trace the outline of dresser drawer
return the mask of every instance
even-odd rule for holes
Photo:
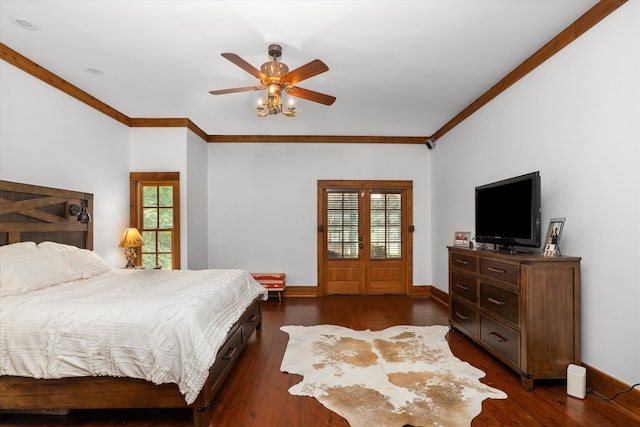
[[[464,275],[459,273],[453,272],[451,275],[451,288],[450,290],[451,294],[464,298],[472,302],[477,302],[477,296],[476,292],[477,288],[477,283],[476,278]]]
[[[479,275],[503,281],[517,286],[519,275],[519,263],[511,263],[490,258],[482,258],[480,261],[480,268]]]
[[[508,327],[497,322],[485,315],[480,315],[480,341],[487,345],[515,365],[519,367],[519,340],[520,336],[518,332]]]
[[[475,337],[477,336],[477,314],[475,310],[455,300],[451,300],[451,320],[454,325],[464,330],[466,333]]]
[[[450,252],[450,267],[455,268],[470,272],[470,273],[475,274],[477,273],[477,257],[472,255],[465,254],[456,252]]]
[[[480,282],[480,306],[484,309],[512,324],[518,328],[519,314],[519,294],[515,291],[493,285],[485,282]]]

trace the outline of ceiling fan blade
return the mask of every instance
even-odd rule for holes
[[[329,70],[328,66],[320,60],[316,59],[304,65],[281,76],[281,81],[283,81],[285,85],[292,85],[309,78],[327,71]]]
[[[298,87],[293,86],[289,86],[284,89],[289,95],[297,97],[319,103],[326,105],[331,105],[335,102],[336,98],[332,96],[310,90]]]
[[[247,87],[242,87],[226,89],[209,91],[210,94],[217,95],[226,94],[239,92],[252,91],[262,90],[267,89],[263,86],[251,86]]]
[[[221,55],[228,60],[259,79],[264,80],[268,77],[259,70],[236,54],[232,53],[222,53]]]

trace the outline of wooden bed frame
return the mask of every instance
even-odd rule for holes
[[[72,409],[125,408],[192,408],[194,427],[207,427],[210,423],[210,410],[214,396],[238,359],[252,334],[261,327],[261,299],[257,298],[230,330],[225,343],[216,356],[216,360],[209,371],[209,376],[199,395],[192,405],[187,405],[176,383],[158,385],[139,379],[107,377],[83,377],[56,379],[39,379],[11,376],[0,376],[0,410]],[[84,204],[93,216],[93,194],[11,182],[0,180],[0,246],[23,241],[54,241],[93,250],[93,232],[92,223],[80,223],[70,212],[70,206]]]

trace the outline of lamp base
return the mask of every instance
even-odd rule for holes
[[[136,249],[135,247],[127,247],[125,251],[125,254],[127,261],[125,268],[136,268],[136,266],[134,263],[135,258],[137,258]]]

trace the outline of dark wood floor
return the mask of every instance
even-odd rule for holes
[[[276,426],[280,427],[319,426],[346,427],[347,423],[342,418],[321,406],[315,399],[289,395],[288,388],[301,380],[299,376],[281,373],[279,368],[288,338],[279,328],[284,325],[335,324],[356,329],[368,329],[377,330],[400,324],[426,325],[447,324],[447,309],[431,298],[389,297],[331,297],[318,298],[287,298],[280,302],[274,298],[263,305],[263,330],[251,340],[237,367],[225,383],[216,398],[213,419],[216,426]],[[457,332],[449,332],[448,339],[454,355],[487,372],[483,382],[507,392],[509,398],[504,400],[484,400],[482,413],[473,420],[472,426],[640,426],[640,419],[594,394],[588,394],[585,401],[567,396],[564,381],[537,381],[534,390],[529,392],[521,388],[519,376]],[[191,425],[191,412],[186,410],[151,410],[101,411],[74,411],[65,416],[55,416],[0,414],[0,426],[22,426],[57,427],[61,426],[106,427],[125,426],[134,427],[187,427]]]

